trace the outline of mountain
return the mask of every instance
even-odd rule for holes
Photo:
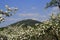
[[[10,25],[11,26],[18,26],[22,25],[24,27],[29,26],[33,26],[31,27],[35,26],[36,23],[43,23],[35,20],[30,19],[26,19],[26,20],[19,21],[15,23]]]
[[[0,30],[6,29],[10,27],[14,28],[15,27],[19,27],[20,26],[24,28],[28,26],[35,27],[36,27],[35,24],[38,23],[43,23],[35,20],[30,19],[26,19],[26,20],[19,21],[15,23],[9,25],[5,27],[0,28]]]
[[[15,25],[20,26],[22,24],[32,26],[36,24],[37,23],[42,23],[40,22],[35,20],[29,19],[25,20],[23,20],[15,23],[10,25],[13,26]]]

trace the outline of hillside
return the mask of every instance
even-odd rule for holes
[[[27,20],[24,20],[17,22],[13,24],[10,25],[12,26],[16,26],[14,25],[20,26],[22,24],[29,26],[27,25],[32,26],[33,26],[37,23],[42,23],[40,22],[35,20],[29,19],[25,19]]]
[[[39,24],[43,23],[35,20],[30,19],[26,19],[26,20],[19,21],[9,25],[5,27],[0,28],[0,30],[2,30],[6,28],[13,27],[19,26],[18,27],[20,26],[23,27],[31,26],[32,27],[36,27],[35,24],[39,23]]]

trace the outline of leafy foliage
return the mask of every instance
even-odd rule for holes
[[[60,9],[60,0],[52,0],[48,3],[47,4],[46,8],[51,7],[58,6]]]

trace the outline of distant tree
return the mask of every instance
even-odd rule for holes
[[[13,15],[12,13],[17,13],[15,12],[19,9],[15,7],[13,8],[11,8],[7,5],[5,5],[6,11],[0,10],[0,23],[4,21],[5,19],[5,17],[9,17]]]
[[[60,10],[60,0],[52,0],[48,3],[47,4],[46,8],[51,7],[58,6]]]

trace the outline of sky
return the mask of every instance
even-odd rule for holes
[[[6,11],[5,6],[5,5],[9,5],[9,7],[17,7],[18,8],[18,12],[17,10],[16,14],[14,14],[14,15],[10,17],[6,17],[5,20],[5,22],[0,23],[0,27],[4,27],[5,26],[16,22],[19,21],[27,19],[31,19],[40,21],[44,21],[48,19],[50,14],[53,12],[57,13],[56,12],[57,9],[58,11],[58,7],[51,8],[45,9],[47,3],[51,1],[49,0],[0,0],[0,9],[3,9],[1,10]]]

